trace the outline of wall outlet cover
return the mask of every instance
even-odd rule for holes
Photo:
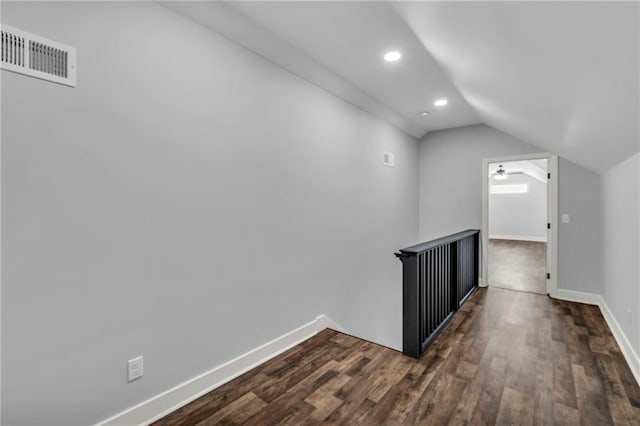
[[[390,167],[394,167],[394,154],[389,152],[384,152],[383,155],[383,164],[386,166]]]
[[[128,381],[130,382],[139,379],[143,376],[143,355],[135,358],[128,361]]]

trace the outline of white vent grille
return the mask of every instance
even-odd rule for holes
[[[10,71],[50,81],[70,86],[76,86],[76,53],[75,48],[22,31],[4,25],[1,29],[1,68]]]

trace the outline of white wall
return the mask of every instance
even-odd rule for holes
[[[491,238],[508,237],[515,239],[522,238],[526,240],[546,241],[547,227],[547,184],[524,174],[510,175],[506,181],[496,181],[490,178],[488,211],[489,217],[489,233]],[[494,185],[513,185],[516,184],[526,184],[528,189],[527,193],[517,194],[492,194],[490,188]],[[509,170],[508,163],[505,163],[505,169]]]
[[[574,290],[598,294],[602,294],[602,278],[603,256],[602,233],[602,206],[601,175],[595,173],[565,159],[559,159],[559,177],[558,184],[559,198],[558,202],[559,216],[565,213],[570,214],[570,224],[558,223],[558,247],[559,288]]]
[[[266,342],[324,313],[355,335],[397,348],[401,347],[401,265],[392,252],[417,241],[417,140],[255,55],[153,3],[2,3],[2,22],[78,47],[78,88],[70,88],[2,71],[2,424],[90,425]],[[145,377],[129,385],[126,381],[126,360],[138,355],[145,356]],[[396,168],[382,166],[382,151],[395,153]]]
[[[477,125],[428,133],[422,140],[419,149],[420,168],[419,201],[419,220],[420,240],[426,240],[470,228],[480,229],[482,218],[482,180],[486,173],[482,169],[482,159],[539,152],[542,150],[486,125]],[[599,175],[561,158],[559,162],[559,213],[571,213],[571,224],[559,224],[559,242],[558,255],[559,265],[558,288],[600,294],[602,261],[601,242],[601,204]]]
[[[420,170],[419,228],[421,240],[428,240],[469,228],[481,229],[482,180],[486,173],[482,169],[482,160],[486,158],[520,154],[540,152],[536,147],[525,143],[486,125],[477,125],[428,133],[422,140],[419,148]]]
[[[640,217],[640,152],[607,171],[602,180],[604,219],[604,283],[603,296],[607,304],[636,351],[640,353],[640,331],[639,327],[640,305],[640,274],[638,268],[640,261],[639,221]]]

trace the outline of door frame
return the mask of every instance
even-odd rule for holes
[[[489,236],[488,215],[489,195],[488,191],[489,181],[487,174],[490,163],[543,159],[548,159],[548,169],[549,177],[547,187],[547,219],[550,226],[547,236],[547,272],[550,277],[547,281],[547,292],[550,297],[556,298],[558,286],[558,180],[558,156],[544,151],[543,153],[527,154],[489,158],[483,159],[482,174],[482,251],[481,281],[480,285],[485,287],[489,285],[488,266],[488,244]]]

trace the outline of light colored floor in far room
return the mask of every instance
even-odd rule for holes
[[[546,243],[542,242],[519,241],[511,240],[490,239],[488,258],[489,286],[541,294],[547,294],[546,287]]]

